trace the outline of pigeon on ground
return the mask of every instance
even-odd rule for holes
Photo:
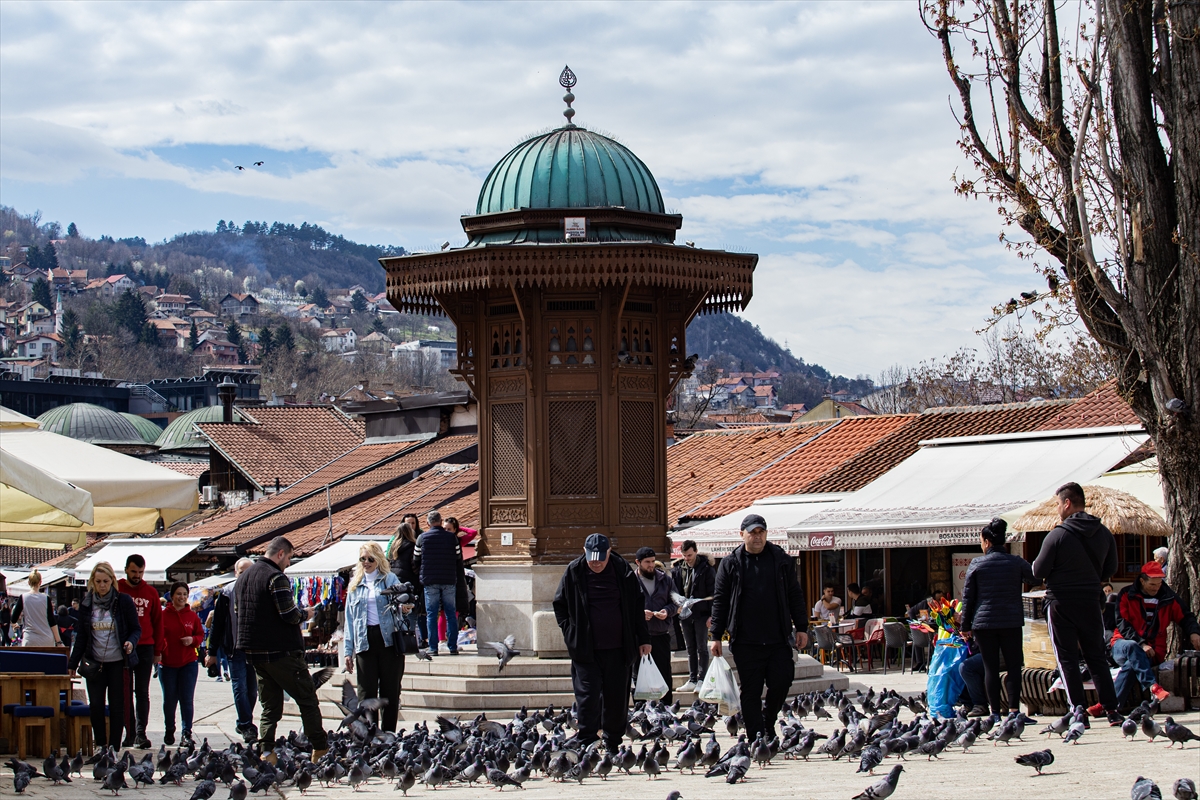
[[[1195,800],[1197,797],[1197,792],[1195,784],[1191,779],[1184,777],[1176,780],[1173,785],[1173,793],[1176,800]]]
[[[683,800],[683,797],[680,791],[676,790],[672,790],[667,796],[666,800]]]
[[[1179,743],[1185,750],[1187,741],[1200,741],[1200,737],[1184,726],[1176,723],[1171,715],[1164,718],[1163,733],[1171,741],[1169,747],[1173,747],[1175,743]]]
[[[733,758],[728,764],[728,770],[725,776],[726,783],[731,784],[735,784],[740,781],[744,780],[745,776],[750,768],[751,760],[749,756],[741,755]]]
[[[295,785],[303,796],[307,791],[311,784],[313,776],[311,771],[304,769],[296,776]]]
[[[82,750],[81,748],[70,762],[70,774],[75,774],[82,778],[82,768],[84,765],[84,760],[82,754]]]
[[[1054,756],[1050,749],[1046,749],[1023,755],[1015,758],[1016,763],[1026,766],[1033,767],[1038,775],[1042,774],[1042,770],[1054,762]]]
[[[191,800],[208,800],[216,793],[216,782],[210,779],[207,779],[200,782],[196,787],[191,796]]]
[[[1074,721],[1071,725],[1067,733],[1064,738],[1064,743],[1076,744],[1082,736],[1086,729],[1085,723],[1081,721]]]
[[[1131,800],[1162,800],[1161,791],[1155,782],[1151,779],[1138,776],[1131,789]]]
[[[1058,734],[1061,738],[1068,730],[1073,719],[1073,712],[1068,713],[1048,724],[1038,734],[1047,734],[1048,738],[1054,734]]]
[[[1131,715],[1124,720],[1121,725],[1122,738],[1135,739],[1139,727],[1137,719]]]
[[[23,772],[19,772],[14,775],[13,782],[15,792],[19,794],[24,792],[24,790],[30,785],[31,776],[27,773]]]
[[[488,780],[498,791],[503,791],[504,786],[514,786],[523,789],[523,786],[505,772],[493,766],[489,766],[486,776]]]
[[[245,783],[239,780],[234,782],[230,785],[229,800],[246,800],[248,789]]]
[[[881,764],[884,758],[882,751],[878,746],[867,746],[861,753],[859,767],[857,773],[867,772],[868,774],[873,775],[873,770]]]
[[[62,771],[56,761],[54,754],[46,758],[43,764],[43,775],[55,785],[65,781],[70,783],[70,778]]]
[[[404,796],[407,797],[407,791],[415,786],[416,782],[416,777],[413,768],[409,767],[399,776],[394,790],[401,790]]]
[[[872,785],[860,794],[854,796],[853,800],[884,800],[892,795],[896,788],[901,773],[904,769],[902,765],[895,765],[886,777]]]
[[[118,795],[121,788],[128,788],[125,778],[126,767],[124,762],[120,761],[109,770],[103,781],[103,788],[112,791],[114,795]],[[191,800],[196,800],[195,795]]]
[[[1165,735],[1162,726],[1157,723],[1150,715],[1143,716],[1141,727],[1143,733],[1153,742],[1156,737]]]
[[[502,672],[507,663],[514,657],[520,655],[520,651],[516,650],[515,645],[515,636],[510,635],[500,642],[485,642],[486,645],[494,650],[498,659],[498,673]]]

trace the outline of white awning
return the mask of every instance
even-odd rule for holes
[[[140,554],[146,561],[144,580],[159,583],[167,582],[166,572],[175,564],[193,552],[204,539],[197,538],[142,538],[111,540],[100,550],[84,559],[74,570],[76,583],[85,583],[93,567],[99,562],[108,562],[118,577],[124,577],[124,568],[129,554]]]
[[[215,575],[194,581],[189,583],[189,587],[193,589],[214,588],[226,585],[235,579],[235,575],[232,571],[219,575]]]
[[[923,441],[919,451],[883,476],[842,500],[836,507],[815,515],[789,529],[794,538],[810,541],[817,536],[822,549],[830,546],[840,549],[929,546],[976,543],[980,528],[996,515],[1050,496],[1058,486],[1071,481],[1089,483],[1126,457],[1148,438],[1140,429],[1122,428],[1084,429]]]
[[[779,545],[794,555],[798,550],[797,543],[789,540],[788,529],[813,515],[834,508],[848,493],[826,493],[778,496],[761,499],[748,507],[690,527],[667,533],[672,544],[671,559],[681,557],[681,543],[686,540],[695,540],[699,551],[718,557],[726,556],[741,543],[740,524],[748,514],[759,514],[768,524],[768,541]]]
[[[54,568],[38,569],[42,579],[41,585],[42,590],[70,578],[72,573],[68,570]],[[9,595],[22,595],[27,594],[31,591],[28,582],[28,574],[16,581],[9,580],[8,589]]]
[[[289,566],[284,572],[290,577],[319,576],[330,576],[357,563],[359,556],[359,549],[364,542],[376,541],[385,549],[391,536],[348,535],[315,554]]]

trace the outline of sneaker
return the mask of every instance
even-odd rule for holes
[[[227,682],[232,682],[232,679],[230,673],[226,672],[225,674],[224,672],[224,680]]]
[[[694,692],[696,689],[696,683],[690,679],[677,689],[677,691],[684,692]]]
[[[217,675],[216,679],[214,680],[217,682],[223,682],[224,678],[220,675]]]
[[[135,739],[134,746],[138,749],[152,749],[152,742],[143,734],[139,734]]]
[[[194,747],[195,743],[190,731],[184,731],[181,737],[180,742],[181,747],[187,748]]]
[[[173,730],[168,730],[164,732],[163,741],[164,745],[171,746],[175,744],[175,736]]]
[[[430,649],[427,654],[431,657],[433,657],[438,656],[439,652],[438,651],[434,649]]]
[[[1106,713],[1102,703],[1097,703],[1086,709],[1089,716],[1092,717],[1100,717],[1105,716]]]
[[[1149,690],[1153,697],[1161,703],[1167,699],[1171,694],[1156,682],[1151,686]]]
[[[243,737],[247,745],[251,745],[258,740],[258,729],[253,723],[250,723],[239,730],[239,732]]]
[[[1122,725],[1125,719],[1122,715],[1115,711],[1107,713],[1107,719],[1110,727],[1117,727]]]
[[[968,718],[980,718],[989,716],[989,709],[982,705],[976,705],[971,708],[967,714]]]

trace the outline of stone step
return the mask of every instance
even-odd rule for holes
[[[556,677],[508,677],[507,672],[497,677],[481,678],[434,675],[406,675],[402,681],[402,692],[441,692],[476,695],[489,694],[524,694],[532,696],[544,693],[572,692],[572,682],[570,676]]]

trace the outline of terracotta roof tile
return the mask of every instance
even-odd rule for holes
[[[831,420],[801,425],[778,425],[758,426],[735,430],[703,431],[693,434],[667,449],[667,483],[668,525],[674,525],[684,513],[698,506],[814,436],[835,423]]]
[[[1067,401],[930,409],[926,410],[912,421],[843,464],[808,484],[803,491],[809,493],[856,491],[896,466],[918,450],[920,441],[935,438],[988,435],[1034,431],[1062,410]]]
[[[393,533],[406,513],[416,513],[420,517],[431,510],[442,507],[447,500],[478,488],[478,465],[471,465],[466,468],[447,465],[447,469],[432,468],[416,479],[332,514],[332,535],[328,541],[330,522],[328,518],[323,518],[287,532],[298,557],[311,555],[347,535],[371,534],[386,535]],[[252,552],[262,552],[267,547],[265,543],[252,548]]]
[[[364,423],[327,406],[262,406],[238,410],[249,419],[250,423],[201,423],[197,425],[216,450],[261,488],[273,487],[277,477],[285,487],[363,443]]]
[[[1126,402],[1120,397],[1114,382],[1108,382],[1071,404],[1041,426],[1039,430],[1061,430],[1059,429],[1141,425],[1140,421]]]
[[[770,496],[805,492],[809,484],[857,455],[885,437],[918,419],[916,415],[844,417],[831,427],[825,429],[814,438],[771,462],[757,464],[758,471],[684,515],[689,519],[713,519],[749,506],[755,501]]]
[[[198,536],[208,539],[205,548],[239,548],[239,552],[267,537],[306,523],[306,518],[323,513],[326,506],[325,486],[329,486],[329,502],[335,507],[379,494],[391,488],[388,484],[408,481],[414,471],[423,473],[433,465],[453,457],[462,457],[477,445],[475,436],[449,436],[431,441],[361,445],[282,491],[212,518],[200,524],[172,532],[170,536]]]
[[[155,465],[193,477],[198,478],[205,472],[209,471],[210,467],[209,462],[195,461],[153,461]]]
[[[478,530],[481,528],[481,507],[478,486],[472,492],[443,506],[441,510],[444,518],[453,517],[458,519],[462,527]]]
[[[56,558],[64,554],[61,547],[57,550],[34,547],[26,547],[10,545],[0,546],[0,567],[27,567],[41,564],[46,561]]]

